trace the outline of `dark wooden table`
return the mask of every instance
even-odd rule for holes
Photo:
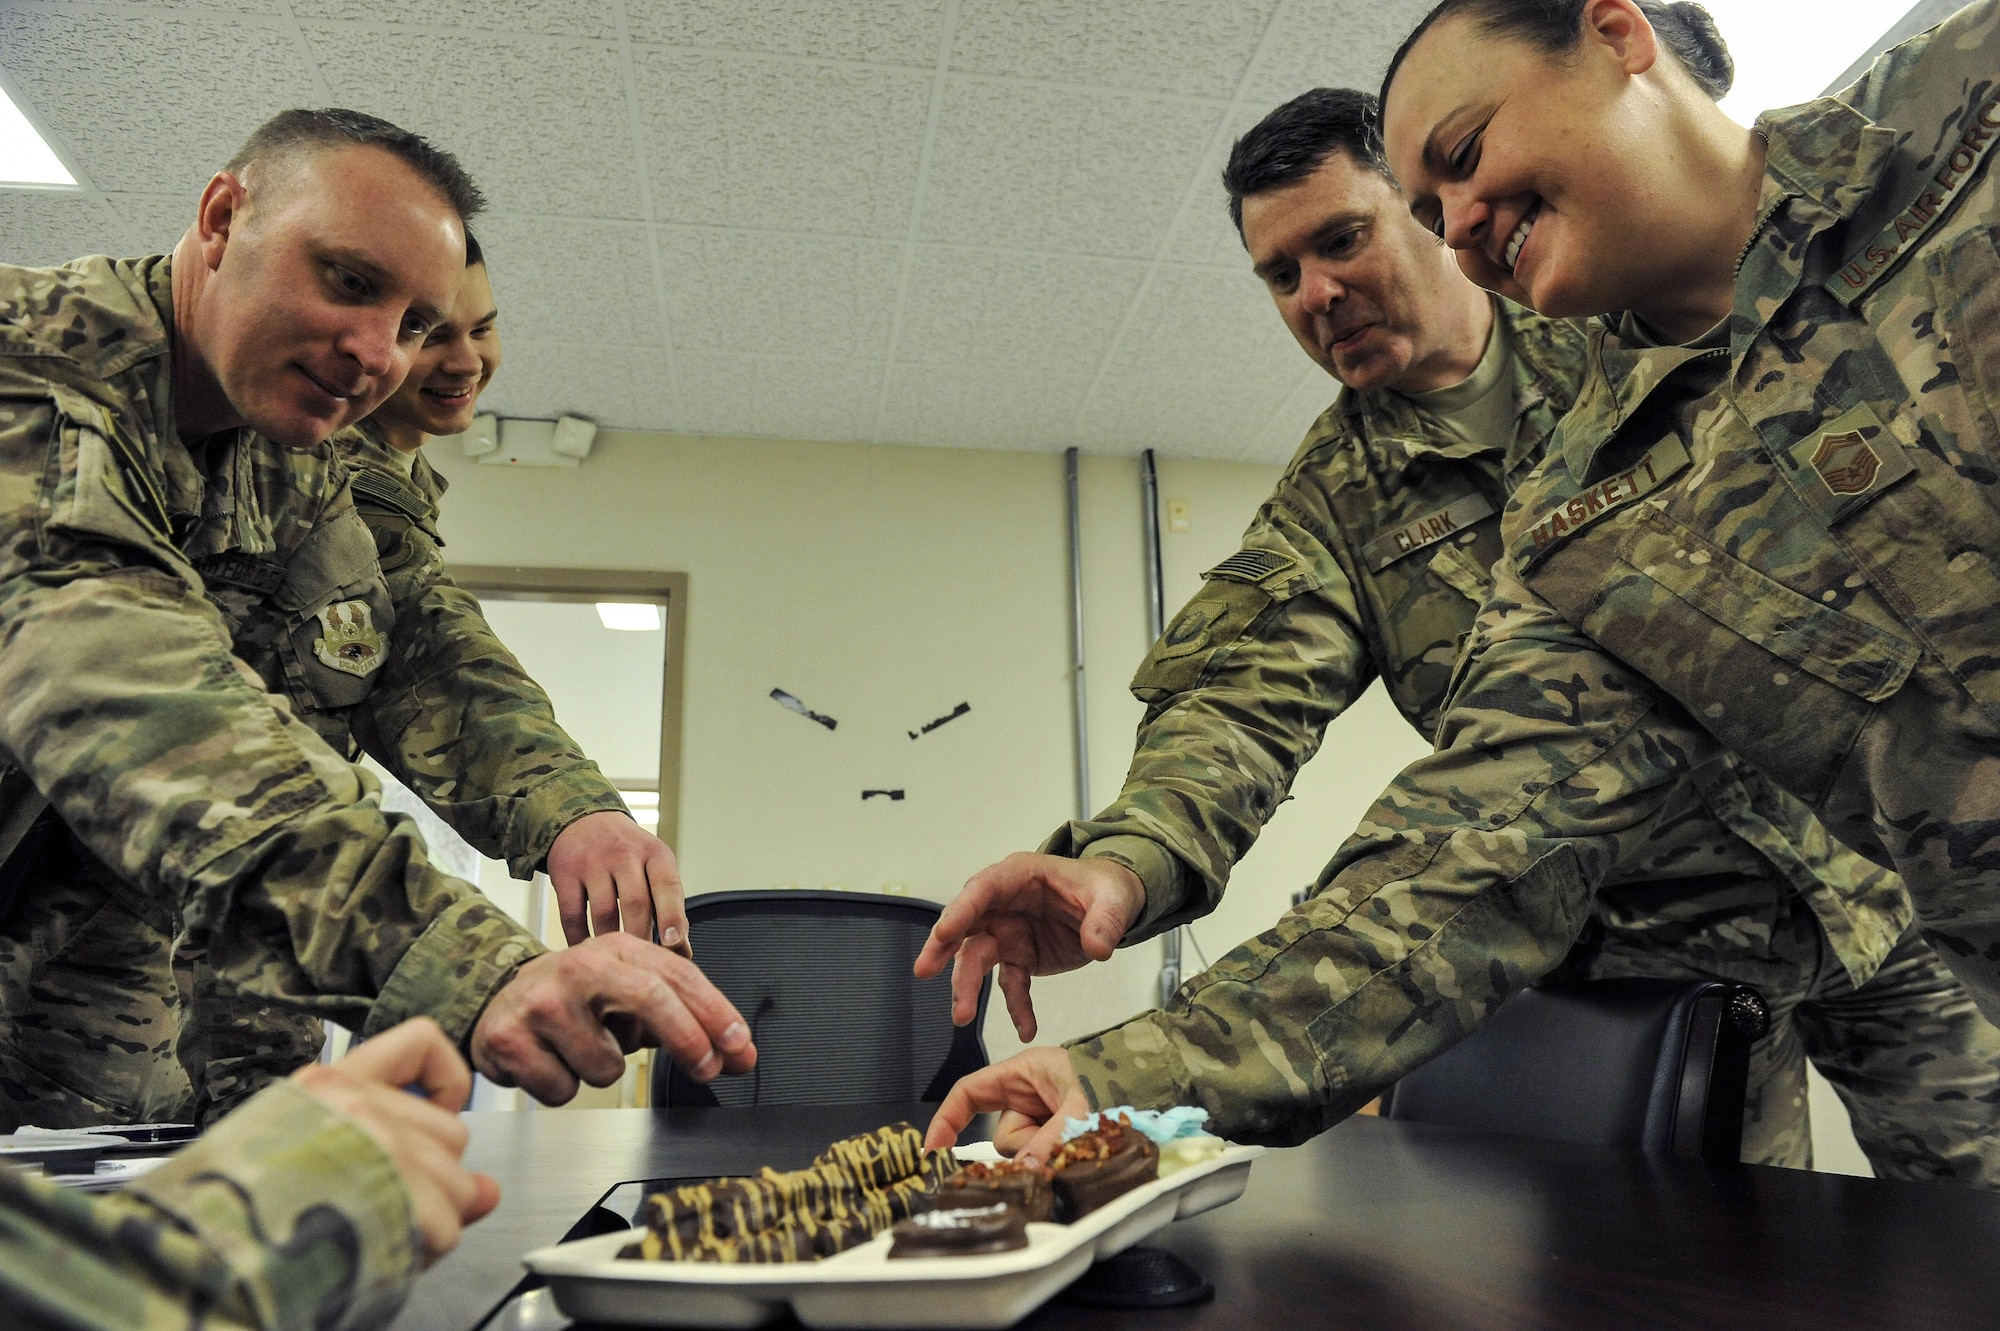
[[[1147,1331],[1271,1328],[1830,1328],[1950,1330],[2000,1326],[2000,1194],[1745,1166],[1715,1168],[1607,1150],[1354,1117],[1306,1145],[1258,1161],[1245,1197],[1223,1209],[1171,1226],[1149,1241],[1178,1253],[1217,1287],[1213,1303],[1163,1311],[1111,1313],[1053,1302],[1021,1325],[1029,1331],[1145,1327]],[[396,1327],[462,1331],[475,1325],[521,1278],[520,1254],[555,1240],[612,1184],[630,1179],[744,1172],[763,1163],[796,1168],[831,1138],[903,1118],[924,1122],[921,1105],[471,1115],[470,1162],[503,1182],[502,1209],[470,1231],[460,1249],[420,1281]]]

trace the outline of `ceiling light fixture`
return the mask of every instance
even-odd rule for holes
[[[601,622],[606,629],[622,631],[643,632],[659,631],[662,627],[659,605],[651,603],[596,603],[596,609]]]
[[[0,88],[0,185],[76,186],[77,181],[4,91]]]

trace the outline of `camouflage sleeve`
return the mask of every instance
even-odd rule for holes
[[[1219,565],[1150,651],[1131,687],[1147,708],[1124,786],[1115,803],[1087,821],[1067,823],[1043,848],[1053,854],[1112,858],[1136,871],[1147,886],[1147,906],[1124,942],[1138,942],[1215,909],[1233,866],[1248,850],[1320,743],[1327,725],[1358,698],[1378,672],[1363,635],[1354,585],[1338,557],[1284,504],[1282,489],[1254,519],[1237,554]]]
[[[163,530],[165,517],[148,501],[146,472],[124,461],[123,443],[80,397],[51,397],[46,382],[10,380],[0,364],[0,492],[16,497],[0,517],[0,745],[15,758],[81,842],[127,884],[178,906],[188,935],[207,944],[214,968],[232,985],[370,1033],[424,1013],[463,1043],[488,998],[539,946],[472,888],[431,868],[414,827],[379,810],[370,778],[340,758],[234,655],[224,622]]]
[[[1169,1007],[1069,1044],[1071,1060],[1094,1104],[1201,1105],[1221,1134],[1240,1140],[1297,1143],[1363,1105],[1385,1086],[1472,1032],[1498,1003],[1560,962],[1587,918],[1592,893],[1609,867],[1645,838],[1676,781],[1717,754],[1712,741],[1672,704],[1580,635],[1507,574],[1505,565],[1462,658],[1437,751],[1401,773],[1324,871],[1314,896],[1183,986]]]
[[[408,1193],[391,1159],[370,1136],[288,1081],[270,1087],[176,1159],[121,1193],[87,1195],[60,1188],[43,1177],[0,1166],[0,1297],[10,1327],[162,1331],[202,1328],[321,1329],[379,1326],[399,1307],[415,1275],[416,1245]]]
[[[552,703],[488,626],[476,598],[449,580],[435,541],[418,525],[398,516],[369,514],[396,611],[395,647],[372,695],[356,712],[353,730],[365,749],[415,792],[480,853],[506,861],[513,876],[526,880],[543,866],[555,837],[569,824],[594,811],[628,812],[618,790],[557,723]]]

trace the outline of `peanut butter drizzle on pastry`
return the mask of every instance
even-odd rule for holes
[[[649,1232],[619,1255],[670,1260],[726,1262],[783,1262],[815,1260],[856,1245],[910,1215],[917,1200],[929,1196],[957,1166],[952,1153],[924,1151],[920,1132],[905,1123],[832,1143],[807,1169],[785,1173],[766,1168],[756,1176],[689,1185],[648,1196],[642,1213]]]

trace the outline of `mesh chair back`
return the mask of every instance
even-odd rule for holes
[[[991,980],[982,986],[977,1019],[966,1029],[952,1026],[949,971],[931,980],[916,980],[911,967],[941,909],[936,903],[908,898],[838,892],[758,891],[698,895],[686,901],[692,945],[703,972],[732,1001],[750,1027],[760,1056],[753,1072],[703,1085],[683,1076],[662,1057],[655,1061],[654,1104],[667,1105],[833,1104],[873,1101],[941,1100],[958,1078],[987,1064],[981,1032]]]
[[[1731,1163],[1738,1159],[1751,1043],[1768,1029],[1768,1013],[1757,991],[1741,984],[1642,977],[1540,985],[1512,996],[1476,1033],[1409,1074],[1383,1094],[1381,1114],[1387,1117]]]

